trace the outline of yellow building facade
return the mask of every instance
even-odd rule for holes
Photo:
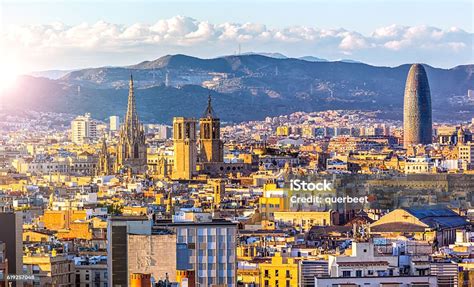
[[[259,265],[260,279],[261,286],[266,287],[289,287],[298,286],[298,264],[291,258],[287,258],[281,257],[281,253],[277,253],[274,257],[272,257],[271,263],[262,263]]]
[[[274,220],[274,216],[275,212],[282,212],[286,211],[288,207],[287,205],[287,201],[285,198],[279,197],[260,197],[259,200],[259,210],[261,215],[261,219],[264,220]]]
[[[54,230],[68,229],[71,222],[77,221],[77,220],[81,221],[85,221],[87,217],[85,210],[64,210],[58,211],[46,210],[40,220],[44,225],[45,229]]]
[[[278,222],[293,226],[299,227],[305,230],[309,230],[313,226],[325,226],[334,225],[338,223],[337,217],[337,213],[331,210],[329,211],[316,211],[302,212],[304,211],[294,212],[290,211],[286,212],[274,212],[274,218],[275,222]]]
[[[196,173],[197,156],[196,135],[196,120],[182,117],[175,117],[173,120],[173,144],[174,156],[172,177],[173,179],[190,180]]]

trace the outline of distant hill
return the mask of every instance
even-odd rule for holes
[[[298,58],[299,59],[312,62],[327,62],[329,61],[325,59],[312,56],[305,56]]]
[[[42,77],[50,79],[58,79],[62,77],[71,72],[71,70],[47,70],[45,71],[37,71],[29,73],[29,75],[36,77]]]
[[[133,74],[136,90],[138,111],[144,122],[170,122],[173,116],[200,116],[205,108],[207,93],[213,94],[216,111],[223,121],[242,121],[256,119],[299,111],[315,111],[329,109],[349,109],[384,110],[389,117],[400,119],[403,103],[403,95],[409,64],[393,67],[378,67],[360,63],[313,61],[290,58],[277,58],[251,54],[253,55],[226,56],[213,59],[204,59],[183,55],[171,55],[125,67],[102,67],[73,71],[56,80],[26,76],[21,79],[21,85],[5,96],[7,106],[49,111],[82,113],[91,112],[95,118],[103,119],[114,114],[122,115],[125,110],[129,76]],[[442,69],[426,66],[432,92],[433,106],[434,119],[467,119],[473,116],[474,104],[467,96],[467,89],[474,89],[474,65],[465,65],[447,69]]]

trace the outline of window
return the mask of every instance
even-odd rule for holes
[[[264,277],[269,277],[269,270],[264,270]],[[266,281],[267,281],[267,280],[266,279]]]
[[[267,287],[269,287],[269,280],[265,280],[264,282],[264,286]]]
[[[290,270],[286,270],[286,278],[290,278],[291,277]]]
[[[342,277],[351,277],[351,271],[343,271],[342,273]]]
[[[291,280],[286,280],[286,287],[290,287],[291,286],[290,281]]]
[[[356,270],[356,277],[362,277],[362,270]]]
[[[275,277],[278,277],[279,275],[279,270],[275,270]]]

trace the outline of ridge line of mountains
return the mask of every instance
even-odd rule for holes
[[[275,116],[300,111],[311,112],[331,109],[370,110],[381,110],[384,117],[401,120],[405,83],[410,64],[393,67],[379,67],[352,61],[340,61],[310,60],[254,54],[226,56],[212,59],[204,59],[179,54],[165,56],[158,59],[123,67],[104,67],[76,70],[56,79],[28,76],[21,76],[15,88],[4,95],[3,106],[12,110],[33,110],[81,114],[89,111],[94,118],[103,120],[112,115],[124,115],[126,107],[129,75],[133,73],[138,112],[142,121],[170,123],[173,116],[186,116],[199,117],[206,105],[208,93],[213,96],[214,109],[223,121],[234,122],[263,119],[268,116]],[[474,110],[474,92],[468,97],[468,90],[474,90],[474,64],[445,69],[425,65],[430,84],[434,119],[440,121],[458,121],[472,118]]]

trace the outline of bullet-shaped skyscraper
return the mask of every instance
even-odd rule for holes
[[[406,148],[413,145],[424,144],[432,144],[432,120],[431,97],[429,84],[426,72],[424,68],[421,64],[413,64],[409,71],[406,83],[404,98],[404,147]]]

